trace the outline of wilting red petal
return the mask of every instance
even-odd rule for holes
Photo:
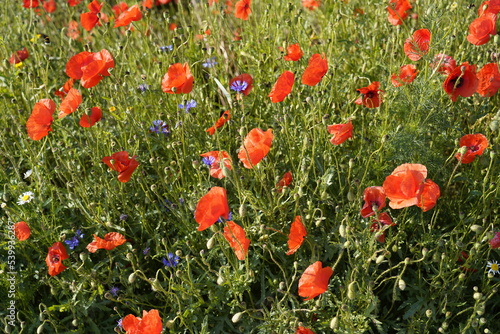
[[[290,255],[296,252],[303,242],[307,232],[303,224],[300,216],[296,216],[294,221],[293,221],[291,226],[290,231],[288,238],[288,247],[289,249],[286,255]]]
[[[379,93],[379,92],[383,93],[383,91],[379,90],[380,83],[374,80],[369,86],[358,89],[357,88],[357,92],[361,94],[361,97],[354,102],[359,105],[363,105],[369,108],[375,108],[379,106],[382,102],[382,98]]]
[[[82,102],[82,97],[79,91],[73,88],[71,88],[66,96],[61,103],[59,108],[60,112],[59,111],[58,117],[59,119],[64,117],[74,112]]]
[[[294,44],[287,47],[287,55],[284,56],[284,60],[289,61],[297,61],[301,59],[303,55],[303,51],[301,49],[299,44],[297,43],[298,44]]]
[[[230,118],[230,111],[228,110],[226,110],[216,122],[215,125],[207,129],[206,132],[207,132],[211,135],[212,135],[217,131],[215,130],[223,126]]]
[[[246,257],[250,243],[250,240],[246,238],[246,234],[243,228],[237,224],[232,221],[228,221],[223,234],[225,238],[230,244],[239,260],[244,260]]]
[[[300,279],[298,285],[298,294],[302,297],[306,297],[305,301],[313,298],[325,292],[328,288],[328,283],[333,271],[330,267],[322,267],[322,264],[319,260],[311,265],[305,270]]]
[[[438,67],[437,71],[442,74],[446,74],[447,75],[451,73],[456,67],[456,62],[452,57],[445,54],[437,54],[434,58],[433,62],[430,64],[431,68],[435,68]]]
[[[283,101],[285,97],[289,95],[292,89],[294,82],[294,73],[288,71],[284,71],[277,80],[268,96],[271,97],[271,101],[274,103],[281,102]]]
[[[52,131],[51,126],[53,119],[52,115],[56,107],[55,103],[49,99],[40,99],[35,105],[29,118],[28,119],[26,124],[28,136],[33,140],[39,140],[47,135],[49,131]]]
[[[490,245],[492,249],[500,248],[500,232],[496,232],[494,237],[490,240]]]
[[[303,7],[309,10],[313,10],[319,7],[321,2],[320,0],[302,0],[301,3]]]
[[[329,133],[334,135],[330,140],[331,143],[335,145],[339,145],[343,143],[346,139],[352,138],[353,132],[353,126],[350,120],[345,124],[338,124],[330,125],[326,128]]]
[[[417,61],[421,59],[421,58],[428,53],[430,47],[431,33],[428,29],[420,29],[415,31],[411,37],[406,40],[404,44],[404,51],[407,56],[410,60]]]
[[[240,148],[238,155],[238,157],[243,164],[245,168],[251,169],[261,161],[268,153],[269,153],[274,135],[273,137],[272,129],[269,129],[265,132],[258,128],[253,128],[248,134],[245,139],[243,144]]]
[[[398,87],[413,82],[418,72],[415,65],[410,64],[408,65],[404,65],[400,67],[400,71],[398,75],[394,74],[391,77],[391,81],[393,85],[393,86]]]
[[[244,20],[248,20],[248,16],[252,12],[250,8],[251,2],[251,0],[239,0],[235,5],[235,17]]]
[[[29,238],[31,233],[31,232],[30,228],[26,222],[22,221],[19,222],[13,225],[13,228],[15,235],[19,241],[23,241]]]
[[[211,157],[214,159],[210,166],[210,176],[220,179],[224,178],[226,176],[222,167],[221,166],[221,161],[228,170],[232,170],[232,162],[231,158],[227,152],[223,151],[211,151],[199,155],[206,158]]]
[[[25,47],[21,50],[19,50],[13,53],[10,58],[9,61],[9,63],[13,65],[23,61],[29,57],[29,53],[26,47]]]
[[[400,25],[402,24],[402,20],[407,19],[408,15],[407,11],[412,8],[408,0],[390,0],[389,2],[389,6],[386,8],[389,14],[388,19],[391,24],[397,26],[395,25]]]
[[[103,157],[101,161],[105,163],[112,169],[119,172],[118,181],[124,183],[129,181],[132,174],[139,164],[136,159],[136,155],[130,158],[128,152],[124,151],[120,151],[113,154],[110,156]]]
[[[439,186],[430,179],[426,179],[423,185],[422,191],[416,200],[418,200],[417,205],[420,208],[425,212],[431,209],[435,206],[437,201],[440,196],[440,190]]]
[[[229,219],[229,206],[228,206],[226,190],[221,187],[212,187],[209,192],[200,199],[196,207],[195,212],[195,221],[199,224],[198,231],[202,231],[206,229],[212,225],[221,217],[225,219]]]
[[[302,76],[302,83],[306,85],[313,86],[319,83],[328,70],[328,63],[324,55],[317,54],[313,54],[309,60],[308,66],[306,68]]]
[[[110,232],[105,235],[103,239],[95,235],[94,235],[94,241],[88,244],[86,248],[87,248],[89,252],[94,253],[99,249],[111,250],[120,245],[126,242],[125,237],[121,234],[117,232]]]
[[[281,193],[284,187],[288,187],[291,183],[293,180],[293,176],[290,170],[283,175],[283,176],[278,182],[276,185],[276,191],[279,193]]]
[[[102,112],[100,108],[98,107],[95,107],[91,108],[91,116],[84,114],[81,116],[79,124],[83,127],[87,127],[87,128],[92,126],[102,118]]]
[[[132,22],[134,21],[138,21],[142,18],[142,14],[139,8],[139,4],[138,6],[137,4],[132,6],[126,10],[122,13],[120,15],[115,22],[114,28],[128,25]]]

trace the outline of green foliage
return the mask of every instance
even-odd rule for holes
[[[29,240],[15,242],[15,298],[0,299],[1,326],[12,333],[109,333],[117,329],[117,321],[129,314],[141,316],[143,310],[159,309],[165,333],[294,333],[300,324],[317,332],[349,333],[493,333],[500,331],[495,319],[500,315],[500,303],[495,297],[500,285],[498,277],[488,274],[487,261],[500,261],[500,254],[488,244],[499,228],[500,172],[498,149],[500,112],[498,95],[486,98],[475,95],[452,102],[442,87],[445,77],[429,66],[435,54],[446,53],[461,62],[482,65],[499,59],[497,37],[482,47],[468,44],[466,24],[477,18],[477,3],[422,0],[412,4],[414,16],[396,28],[387,22],[387,1],[324,1],[316,11],[305,10],[300,3],[264,0],[251,3],[252,13],[247,22],[233,17],[222,2],[209,7],[205,2],[178,2],[143,11],[144,19],[133,23],[134,30],[113,27],[113,20],[82,34],[75,40],[67,36],[67,23],[86,11],[85,2],[71,8],[61,0],[55,13],[37,13],[12,0],[5,4],[0,22],[0,95],[2,139],[0,143],[0,181],[2,236],[0,247],[7,260],[10,222],[26,221],[32,229]],[[385,208],[397,225],[385,229],[385,243],[376,240],[381,235],[371,230],[373,219],[360,217],[364,188],[382,185],[387,175],[404,162],[426,165],[429,177],[442,189],[437,205],[426,213],[414,206],[398,210]],[[37,142],[28,138],[25,124],[37,100],[49,98],[60,104],[54,93],[66,82],[65,66],[70,57],[85,50],[95,52],[105,48],[114,56],[115,68],[97,86],[87,89],[75,83],[84,98],[76,113],[54,121],[50,134]],[[213,186],[225,187],[234,221],[243,227],[251,243],[247,258],[240,262],[224,237],[221,222],[200,233],[193,217],[198,200]],[[253,169],[244,168],[236,156],[246,134],[255,127],[273,128],[274,138],[269,155]],[[306,302],[298,294],[298,282],[305,269],[316,260],[335,270],[326,292]],[[162,93],[160,81],[172,63],[189,63],[196,82],[189,95]],[[45,260],[48,248],[55,242],[71,240],[79,229],[84,235],[74,250],[65,245],[70,258],[63,262],[68,268],[56,276],[48,276]],[[471,164],[460,164],[455,157],[461,136],[480,132],[489,139],[489,148]],[[416,29],[427,28],[432,31],[431,51],[416,63],[407,59],[402,44]],[[121,183],[101,158],[125,150],[141,164],[127,183]],[[214,150],[228,151],[234,167],[223,180],[211,178],[199,154]],[[313,88],[299,82],[311,54],[325,54],[330,66],[326,76]],[[293,91],[282,103],[271,103],[268,95],[278,76],[286,70],[296,73]],[[358,89],[378,80],[384,93],[382,106],[371,109],[355,104]],[[300,214],[309,234],[296,254],[286,255],[290,223]],[[86,248],[96,235],[102,238],[109,231],[123,234],[128,242],[113,249],[90,253]],[[334,147],[325,126],[346,123],[350,118],[354,126],[354,138]],[[255,84],[249,96],[238,96],[228,88],[231,77],[249,72]],[[420,70],[413,83],[394,88],[389,77],[410,62]],[[78,119],[96,105],[103,109],[103,119],[91,128],[81,128]],[[284,61],[282,48],[299,42],[305,56],[297,62]],[[231,110],[231,120],[210,137],[205,131],[227,110]],[[9,55],[25,46],[31,55],[19,66],[8,63]],[[10,289],[8,261],[0,263],[2,292]],[[152,133],[149,129],[155,119],[168,123],[170,135]],[[293,183],[280,193],[275,186],[286,171],[293,172]],[[15,327],[8,324],[9,300],[15,300],[17,315]],[[24,205],[16,204],[20,195],[32,191],[35,198]],[[178,266],[165,266],[162,260],[170,255],[179,257]],[[177,107],[193,98],[198,105],[188,112]],[[113,2],[105,3],[102,11],[111,17]],[[202,66],[212,56],[218,63],[213,67]],[[177,30],[168,30],[170,22],[178,25]],[[171,52],[159,48],[172,44]]]

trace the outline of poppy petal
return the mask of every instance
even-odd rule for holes
[[[198,231],[202,231],[206,229],[212,225],[221,217],[225,219],[229,219],[229,206],[228,206],[226,190],[221,187],[212,187],[207,194],[204,195],[199,201],[196,207],[195,212],[195,221],[199,224]]]
[[[328,63],[324,55],[317,54],[313,54],[309,60],[308,66],[306,68],[302,76],[302,83],[306,85],[313,86],[319,83],[328,70]]]
[[[223,234],[225,238],[230,244],[239,260],[245,260],[246,256],[248,254],[248,250],[250,243],[250,239],[246,238],[246,234],[243,228],[237,224],[232,221],[228,221]]]
[[[333,271],[330,267],[322,267],[322,264],[319,260],[311,265],[305,270],[300,279],[298,285],[298,294],[302,297],[306,297],[305,301],[313,298],[325,292],[328,288],[328,283]]]
[[[303,242],[307,232],[303,224],[300,216],[296,216],[294,221],[293,221],[291,226],[290,231],[288,238],[288,247],[289,249],[286,255],[290,255],[296,252]]]
[[[261,161],[269,152],[272,144],[273,137],[272,129],[269,129],[265,132],[258,128],[253,128],[248,134],[245,139],[243,144],[240,148],[238,155],[238,157],[243,164],[245,168],[251,169]]]
[[[268,96],[271,98],[272,103],[282,102],[285,97],[289,95],[292,89],[294,82],[295,77],[293,72],[288,71],[284,71],[277,80]]]
[[[71,88],[66,96],[61,103],[59,107],[60,113],[59,111],[58,117],[59,119],[64,117],[74,112],[82,102],[82,97],[80,93],[77,89]]]

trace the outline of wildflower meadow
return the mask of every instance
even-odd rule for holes
[[[0,18],[0,207],[0,330],[5,333],[400,333],[500,333],[500,161],[498,157],[500,133],[500,43],[496,28],[500,0],[439,1],[425,0],[67,0],[3,0]]]

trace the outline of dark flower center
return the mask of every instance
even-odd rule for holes
[[[469,146],[469,150],[472,152],[475,152],[479,150],[479,146],[475,145],[471,145],[473,146]]]

